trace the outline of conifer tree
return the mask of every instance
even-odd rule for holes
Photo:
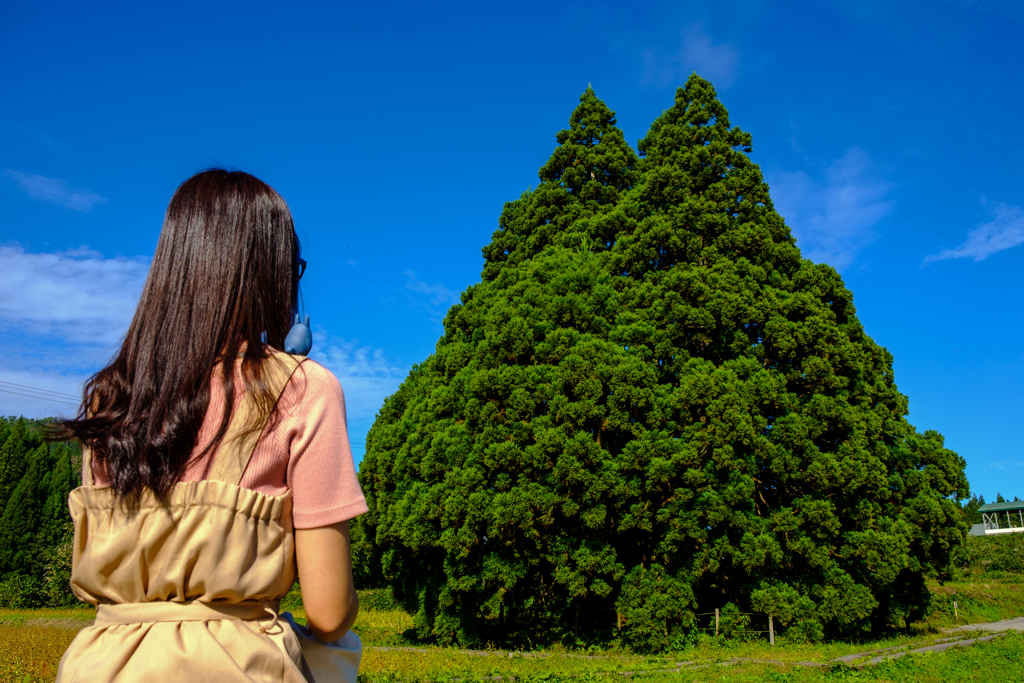
[[[619,546],[621,559],[638,569],[625,582],[642,581],[653,564],[692,588],[697,602],[711,609],[727,602],[770,612],[816,636],[824,626],[835,632],[906,622],[927,606],[923,575],[944,575],[950,568],[950,551],[964,536],[956,499],[968,495],[963,460],[945,448],[938,433],[917,434],[906,420],[907,401],[894,384],[891,355],[868,338],[856,317],[852,295],[832,267],[801,259],[789,230],[774,209],[758,167],[750,161],[751,137],[732,125],[710,83],[694,75],[640,143],[642,181],[635,191],[637,229],[616,243],[616,268],[629,275],[616,280],[623,312],[615,337],[657,374],[650,434],[628,445],[619,461],[624,475],[640,493],[622,529],[634,529],[635,547]]]
[[[503,632],[546,628],[590,631],[594,611],[612,611],[612,587],[621,575],[607,527],[607,507],[614,483],[609,477],[610,450],[599,439],[603,424],[628,422],[627,393],[619,393],[626,409],[607,399],[612,383],[627,383],[640,368],[607,335],[616,315],[612,277],[603,264],[615,231],[617,197],[631,187],[636,156],[615,126],[614,114],[588,88],[570,120],[570,128],[557,134],[560,145],[540,173],[541,185],[506,207],[493,242],[485,250],[484,281],[468,290],[445,319],[445,333],[432,356],[386,402],[370,435],[360,475],[372,507],[364,525],[398,597],[414,610],[421,635],[469,643],[481,636],[479,614],[485,614]]]
[[[617,233],[624,229],[623,223],[629,220],[618,208],[619,198],[634,184],[637,155],[625,141],[622,131],[616,126],[615,114],[588,87],[570,118],[570,128],[559,132],[556,137],[559,146],[539,172],[540,185],[517,200],[506,205],[491,243],[483,248],[485,260],[483,280],[493,280],[503,265],[516,266],[535,256],[549,246],[558,245],[574,248],[584,244],[588,250],[600,251],[611,246]]]
[[[47,551],[63,542],[70,519],[67,503],[69,493],[78,482],[77,473],[73,472],[72,461],[78,459],[78,446],[69,442],[50,444],[42,443],[38,429],[41,423],[20,418],[6,422],[8,439],[0,449],[0,483],[5,493],[0,499],[0,580],[6,576],[19,576],[42,580]]]
[[[36,576],[43,573],[37,540],[41,521],[41,511],[49,492],[47,446],[42,444],[27,454],[28,467],[23,477],[10,495],[0,519],[0,574],[13,573]]]
[[[5,437],[0,448],[0,505],[4,505],[24,475],[27,468],[24,426],[24,419],[11,420],[10,426],[5,419]]]
[[[588,88],[541,175],[541,185],[506,206],[485,258],[483,277],[449,313],[437,349],[386,401],[370,434],[360,476],[372,510],[359,522],[372,572],[415,612],[419,634],[468,644],[480,639],[602,636],[617,628],[638,649],[662,649],[694,623],[694,613],[718,608],[769,613],[809,638],[908,622],[927,604],[924,576],[945,576],[965,530],[957,500],[968,495],[963,462],[935,432],[917,433],[906,420],[907,401],[894,384],[891,355],[868,338],[857,319],[852,296],[834,269],[802,259],[790,231],[774,209],[759,169],[750,159],[751,136],[733,126],[710,84],[694,75],[640,143],[640,161],[624,142],[613,115]]]

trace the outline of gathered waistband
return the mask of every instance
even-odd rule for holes
[[[280,600],[250,600],[236,603],[204,603],[193,601],[184,603],[159,601],[142,603],[98,604],[95,625],[100,626],[161,622],[208,621],[223,620],[242,620],[247,621],[273,619],[276,626]]]

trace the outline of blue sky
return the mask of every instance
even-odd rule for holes
[[[750,132],[774,200],[807,257],[833,265],[843,274],[868,333],[894,354],[897,384],[910,397],[911,421],[920,429],[937,429],[967,461],[972,490],[986,497],[1024,495],[1023,401],[1024,333],[1020,302],[1024,256],[1024,173],[1020,164],[1024,5],[1010,2],[864,2],[533,3],[167,3],[7,3],[0,25],[0,286],[0,382],[71,394],[109,357],[130,318],[170,195],[181,180],[212,163],[240,168],[268,181],[290,202],[310,266],[302,286],[317,337],[313,356],[336,372],[346,389],[356,456],[381,401],[435,346],[444,312],[480,274],[482,256],[503,205],[532,185],[587,84],[614,109],[629,141],[635,143],[693,70],[713,81],[735,124]],[[49,415],[72,407],[0,391],[0,414]]]

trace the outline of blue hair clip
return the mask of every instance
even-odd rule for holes
[[[286,353],[305,356],[310,352],[313,343],[310,325],[310,318],[308,315],[300,322],[300,316],[296,313],[294,324],[288,333],[284,343],[284,349]]]

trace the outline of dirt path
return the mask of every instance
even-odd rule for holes
[[[1024,617],[1017,617],[1017,618],[987,623],[966,625],[953,628],[942,629],[947,633],[954,633],[966,631],[984,631],[999,632],[1011,630],[1024,631]]]
[[[1001,637],[1002,633],[972,638],[955,637],[943,639],[929,645],[915,648],[911,645],[887,648],[848,655],[831,661],[836,662],[842,662],[857,667],[874,665],[884,661],[898,659],[910,654],[933,652],[940,652],[953,647],[968,647],[975,643],[988,641]],[[866,661],[858,661],[869,657]]]

